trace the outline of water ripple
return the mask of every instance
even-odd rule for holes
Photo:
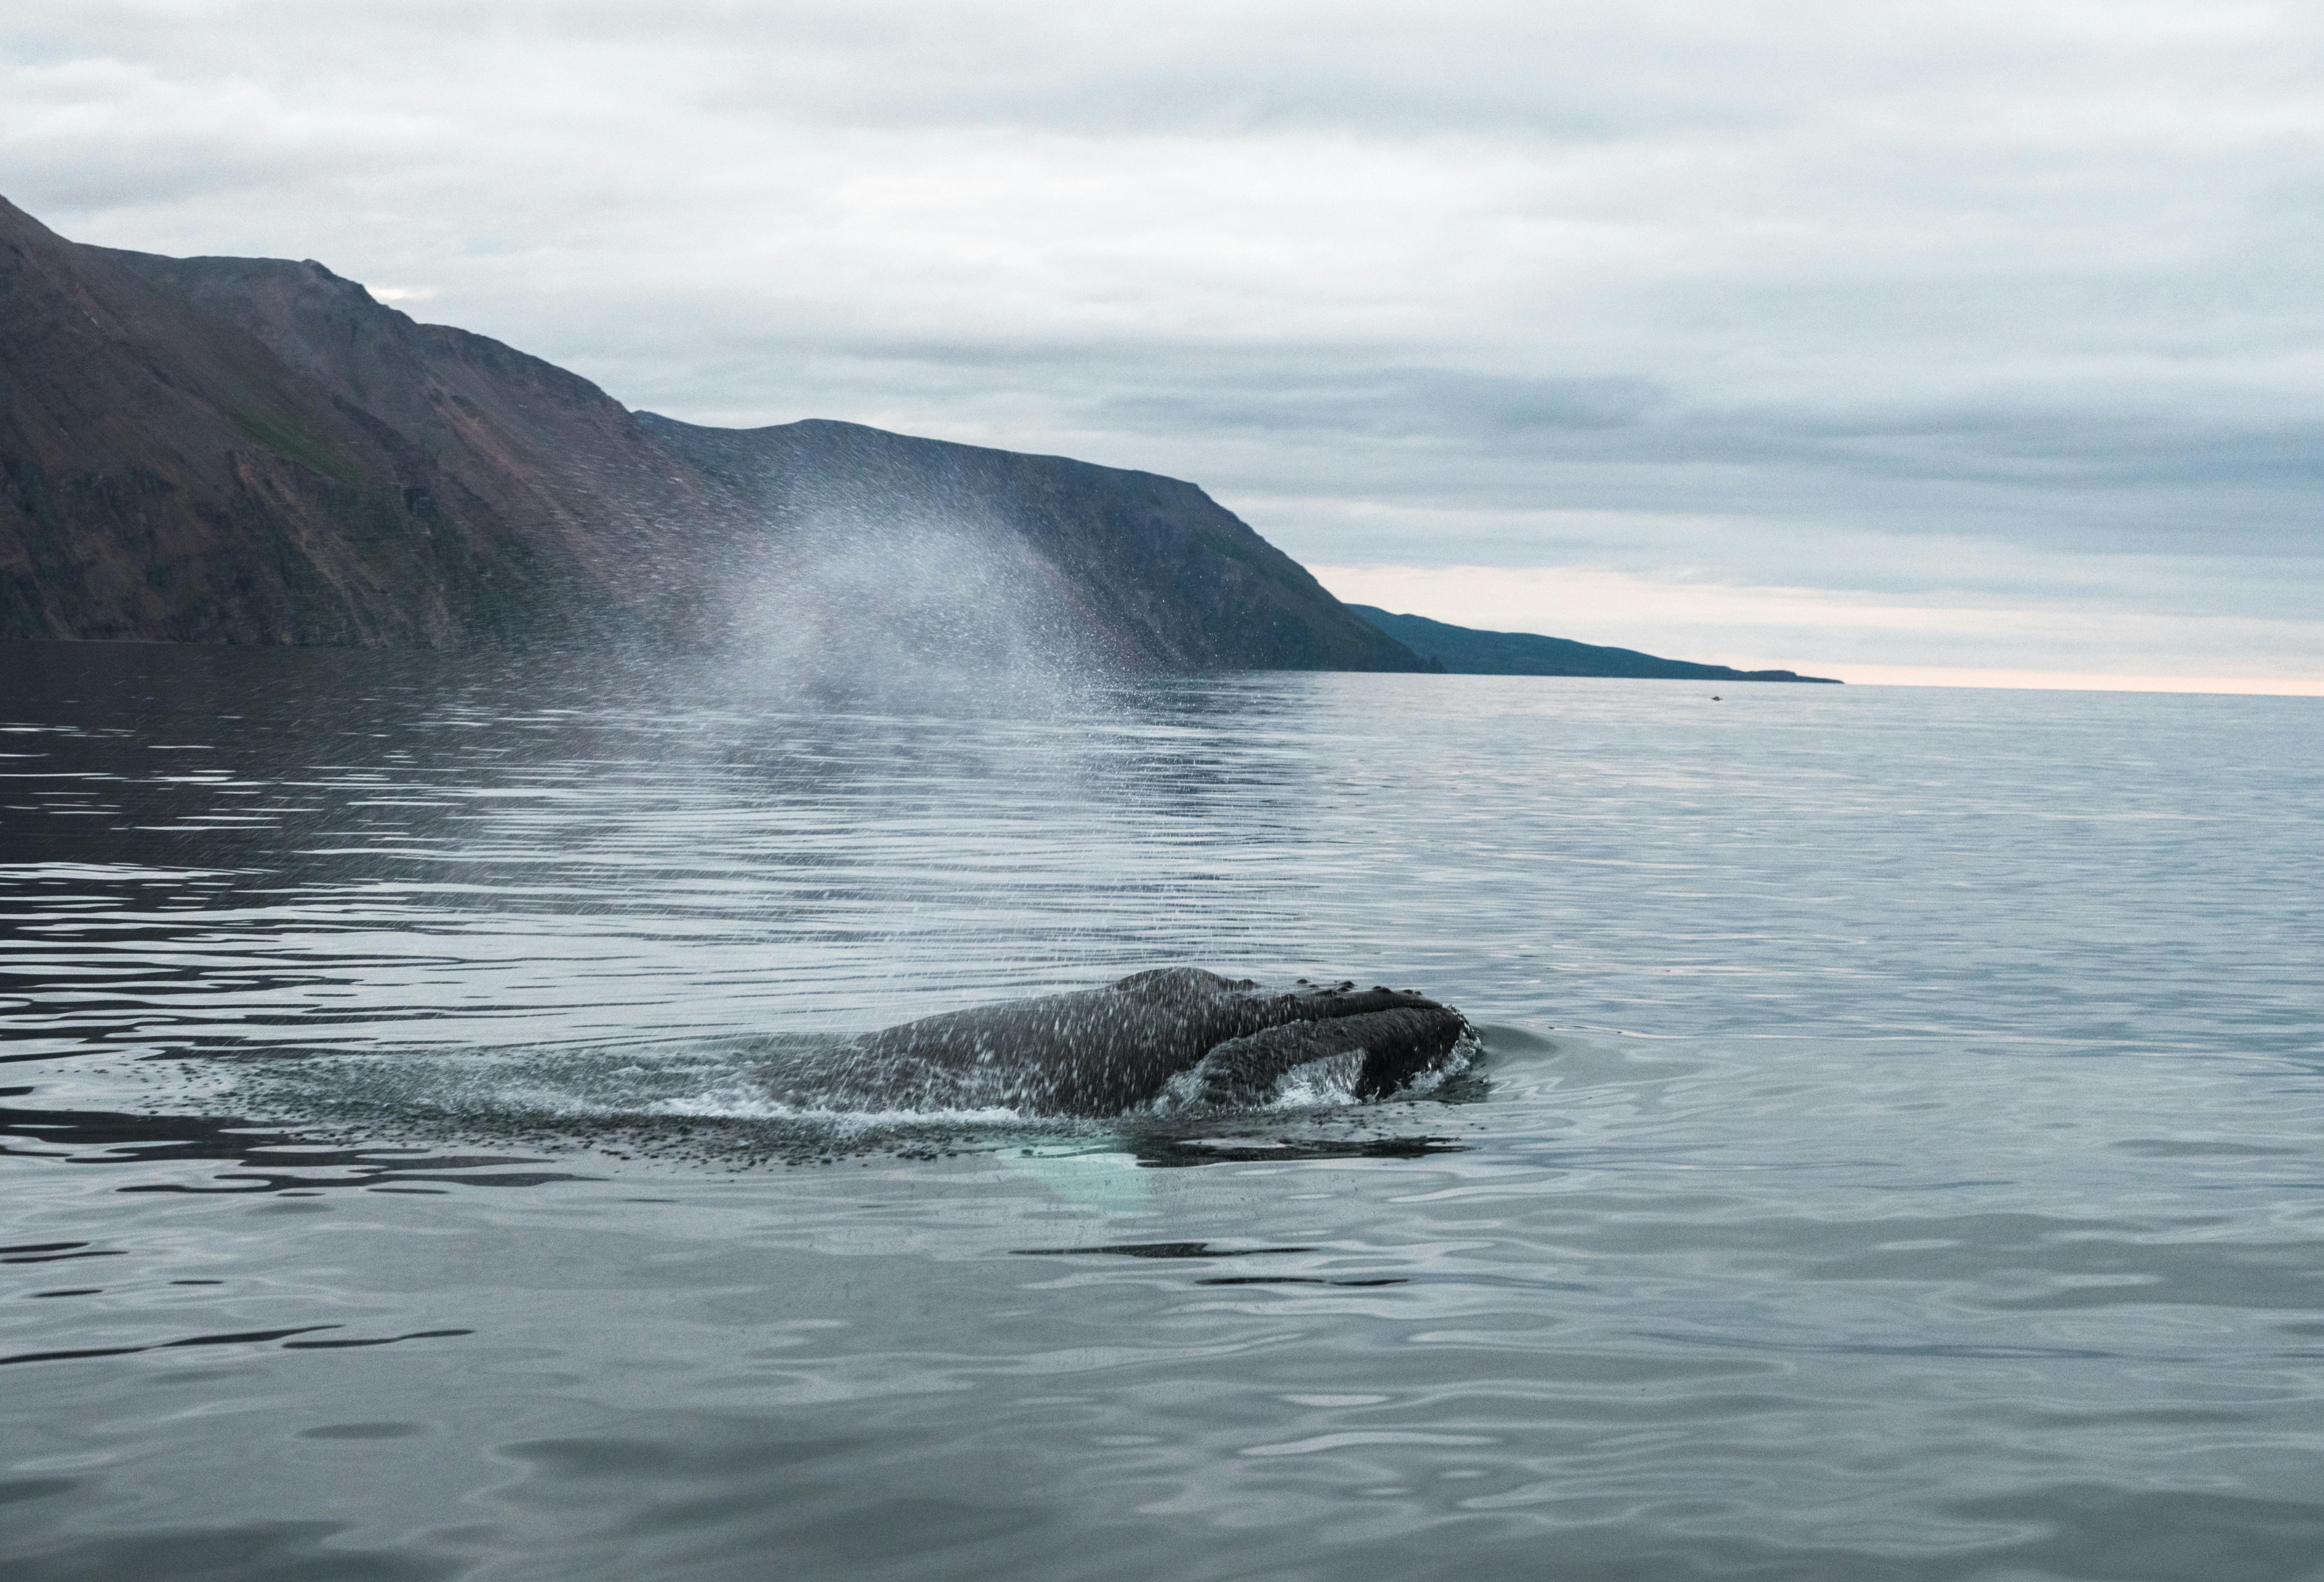
[[[11,1577],[285,1577],[412,1581],[798,1576],[1781,1577],[1786,1582],[2324,1577],[2324,711],[2310,701],[1758,687],[1711,708],[1685,684],[1270,676],[1160,685],[1060,709],[805,713],[733,678],[528,658],[112,649],[29,647],[0,713],[1,1098],[0,1358],[9,1362],[0,1552]],[[754,1050],[1176,962],[1423,985],[1477,1018],[1489,1055],[1458,1100],[1168,1126],[1022,1126],[968,1116],[853,1132],[746,1113],[733,1092]]]

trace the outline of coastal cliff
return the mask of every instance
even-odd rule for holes
[[[910,584],[914,555],[939,557],[918,580],[931,600],[960,586],[966,564],[1047,627],[1057,651],[1140,671],[1268,668],[1425,669],[1425,662],[1347,610],[1298,566],[1192,484],[1144,474],[812,421],[745,431],[704,428],[629,410],[586,380],[485,336],[413,320],[313,261],[163,257],[72,244],[0,199],[0,638],[369,646],[717,644],[798,613],[802,598],[866,596],[865,579],[816,580],[848,546],[876,556],[887,581]]]
[[[585,381],[482,336],[412,321],[317,263],[241,259],[169,259],[73,244],[0,201],[0,636],[439,648],[494,641],[584,640],[683,628],[703,602],[698,575],[675,529],[715,504],[706,484],[671,472],[632,415]]]
[[[1789,671],[1747,672],[1542,636],[1480,631],[1339,602],[1305,569],[1192,483],[1152,474],[899,435],[819,418],[744,431],[703,427],[629,409],[582,377],[478,334],[416,321],[314,261],[168,257],[70,243],[0,198],[0,639],[380,647],[753,645],[835,673],[975,659],[1150,674],[1290,668],[1809,682]]]

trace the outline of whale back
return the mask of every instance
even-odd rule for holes
[[[892,1026],[765,1070],[775,1098],[806,1107],[862,1108],[1011,1108],[1028,1113],[1101,1115],[1120,1113],[1153,1100],[1176,1074],[1191,1071],[1218,1046],[1292,1023],[1333,1021],[1402,1008],[1459,1016],[1417,994],[1381,988],[1360,990],[1351,982],[1266,993],[1255,982],[1184,967],[1141,971],[1099,989],[1039,997],[942,1014]]]

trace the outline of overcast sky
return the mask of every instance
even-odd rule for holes
[[[1191,477],[1349,597],[1459,621],[1849,677],[2324,689],[2324,8],[2200,0],[1362,4],[762,3],[358,4],[0,0],[0,191],[71,238],[152,251],[316,257],[418,317],[475,328],[584,373],[629,405],[723,425],[827,417]]]

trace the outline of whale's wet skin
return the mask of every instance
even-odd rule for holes
[[[1220,1108],[1268,1105],[1302,1074],[1365,1100],[1387,1098],[1448,1064],[1467,1030],[1462,1015],[1412,990],[1302,984],[1274,993],[1196,968],[1138,972],[1102,989],[1016,1001],[919,1019],[832,1047],[791,1053],[758,1073],[774,1098],[802,1109],[885,1111],[1005,1108],[1028,1115],[1115,1116],[1157,1106]]]
[[[0,1564],[6,1582],[1105,1582],[1545,1577],[1588,1582],[2317,1582],[2324,1550],[2324,703],[2294,700],[1770,686],[1314,674],[1148,686],[1042,713],[891,698],[800,707],[698,670],[624,676],[542,659],[27,645],[0,656]]]

